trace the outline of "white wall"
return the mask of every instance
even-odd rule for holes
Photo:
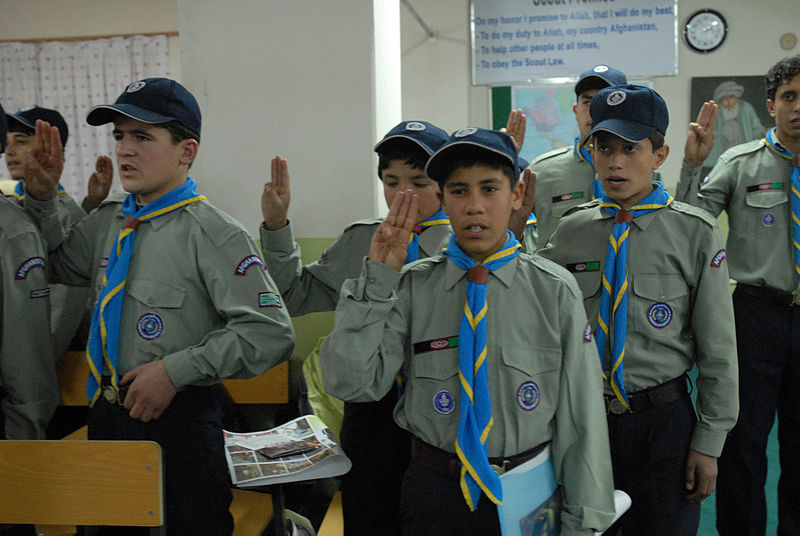
[[[679,36],[678,76],[653,78],[655,88],[668,102],[671,123],[666,137],[672,152],[662,169],[667,185],[673,185],[677,181],[690,114],[690,89],[692,76],[764,75],[770,66],[783,57],[800,53],[800,45],[787,52],[779,47],[779,37],[786,32],[800,33],[800,3],[796,0],[728,0],[710,3],[706,0],[678,0],[678,28],[680,32],[687,17],[700,8],[713,7],[722,13],[729,25],[729,33],[722,47],[707,55],[696,54],[687,48]],[[425,34],[416,22],[404,12],[403,17],[403,116],[427,118],[449,130],[468,125],[489,127],[491,122],[489,114],[490,91],[484,86],[470,87],[471,78],[469,45],[458,46],[450,41],[425,39]],[[461,37],[468,43],[469,35],[468,0],[409,0],[428,25],[448,36]],[[648,51],[644,42],[642,52],[654,54],[658,51]],[[613,66],[613,56],[606,61]]]
[[[375,179],[374,160],[369,159],[371,147],[384,131],[349,121],[376,106],[365,86],[370,83],[372,47],[364,47],[367,37],[357,26],[373,27],[371,2],[364,0],[349,2],[240,0],[233,3],[179,0],[158,0],[0,0],[0,39],[22,39],[178,30],[178,12],[182,21],[206,20],[203,32],[182,29],[180,42],[183,72],[173,67],[174,76],[190,82],[201,97],[206,120],[199,163],[193,170],[211,191],[213,200],[228,211],[244,214],[248,229],[257,224],[258,196],[272,154],[279,152],[290,159],[297,191],[290,216],[300,225],[298,236],[334,236],[348,220],[375,214],[374,191]],[[402,118],[428,119],[449,131],[468,125],[490,126],[488,88],[471,86],[469,38],[469,0],[409,0],[438,37],[430,40],[404,7],[400,6],[402,65]],[[655,78],[654,85],[669,103],[671,119],[667,140],[673,151],[662,172],[671,185],[677,177],[689,114],[691,76],[762,75],[779,58],[800,53],[800,47],[784,52],[777,40],[785,32],[800,33],[800,11],[797,0],[729,0],[713,3],[725,16],[731,29],[723,47],[708,55],[698,55],[679,43],[679,76]],[[710,5],[704,0],[679,0],[679,29],[690,12]],[[248,83],[257,99],[224,90],[226,80]],[[233,11],[244,11],[255,8],[257,16],[239,18],[237,24],[221,23]],[[197,78],[210,61],[219,67],[201,78]],[[314,86],[325,88],[325,98],[312,98]],[[346,192],[366,203],[341,202]],[[255,154],[259,163],[243,166],[240,159],[253,160]],[[268,69],[252,69],[254,58]]]

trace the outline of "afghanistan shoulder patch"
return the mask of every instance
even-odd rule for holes
[[[238,265],[235,271],[235,275],[244,276],[249,268],[255,265],[260,265],[263,269],[267,269],[262,259],[255,255],[251,255],[244,258]]]
[[[43,258],[38,256],[36,257],[32,257],[24,261],[18,268],[15,273],[15,280],[21,280],[26,279],[30,271],[35,268],[45,268],[45,262]]]
[[[725,249],[721,249],[713,256],[711,263],[711,267],[720,267],[722,263],[726,258],[727,254]]]

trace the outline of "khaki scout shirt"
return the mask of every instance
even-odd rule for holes
[[[522,254],[489,275],[487,294],[487,358],[494,425],[488,437],[489,457],[511,456],[550,440],[556,476],[564,491],[564,534],[591,534],[590,528],[605,528],[613,517],[611,468],[599,360],[587,326],[580,295],[574,280],[562,268],[542,259]],[[395,409],[395,421],[424,442],[454,453],[459,418],[458,333],[466,297],[467,273],[442,255],[412,263],[401,274],[375,261],[366,261],[359,279],[345,282],[336,311],[335,327],[322,346],[321,360],[326,391],[347,401],[379,400],[390,390],[399,371],[406,377],[404,392]]]
[[[125,289],[120,329],[119,376],[139,365],[162,358],[173,383],[178,389],[188,385],[209,385],[230,378],[252,377],[289,358],[294,346],[293,327],[276,288],[257,253],[255,243],[241,225],[203,199],[157,218],[141,222],[136,232],[134,249]],[[50,249],[52,275],[56,280],[74,285],[93,286],[95,298],[99,295],[109,252],[123,223],[122,205],[125,195],[110,198],[65,234],[51,202],[27,201],[26,207],[41,228]]]
[[[51,311],[50,325],[53,341],[53,356],[57,361],[67,349],[77,330],[89,306],[90,293],[88,289],[57,284],[51,285],[50,303]],[[84,218],[87,214],[67,193],[59,192],[55,199],[56,209],[65,228],[69,227]],[[16,201],[16,197],[9,197],[9,199]]]
[[[705,211],[674,201],[670,206],[636,217],[631,225],[627,243],[628,312],[623,380],[628,394],[656,386],[685,373],[696,363],[699,369],[697,407],[700,420],[694,432],[690,448],[710,456],[719,457],[727,434],[735,424],[738,413],[738,369],[732,305],[725,253],[715,221]],[[536,253],[563,266],[573,273],[582,291],[591,325],[596,331],[601,295],[601,281],[614,218],[593,202],[578,207],[563,219],[547,247]],[[611,359],[610,341],[603,359],[606,376],[610,379]],[[607,379],[605,389],[607,394],[613,393]]]
[[[591,200],[595,170],[591,164],[575,156],[572,145],[544,153],[531,163],[530,168],[536,175],[534,211],[538,220],[537,224],[540,248],[544,246],[555,230],[561,217],[568,209]],[[531,253],[536,250],[528,249]]]
[[[60,400],[50,338],[41,336],[49,331],[49,291],[45,270],[46,248],[36,227],[24,210],[8,199],[2,198],[0,202],[0,288],[2,320],[2,338],[0,342],[0,387],[5,393],[2,406],[6,439],[45,439],[45,428]]]
[[[683,164],[686,173],[678,183],[676,198],[703,208],[717,217],[724,209],[728,214],[729,230],[727,243],[731,277],[741,283],[758,286],[766,286],[789,292],[794,291],[796,286],[792,241],[791,218],[791,162],[773,152],[760,139],[729,148],[719,159],[707,178],[700,183],[700,167],[692,169]]]
[[[336,308],[340,289],[346,279],[357,278],[360,272],[362,259],[368,255],[372,236],[383,220],[379,218],[358,220],[346,227],[337,240],[326,249],[319,260],[303,266],[299,246],[294,240],[291,224],[275,231],[268,230],[262,223],[260,230],[262,251],[269,271],[280,291],[291,316],[299,316],[310,312],[331,311]],[[419,259],[436,255],[447,245],[451,232],[450,225],[437,225],[426,229],[419,236]]]

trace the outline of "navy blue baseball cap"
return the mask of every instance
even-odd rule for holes
[[[667,106],[663,98],[655,91],[647,87],[635,85],[627,85],[602,89],[594,97],[590,106],[590,113],[592,120],[592,128],[583,141],[599,131],[606,131],[632,142],[638,142],[646,138],[656,130],[665,136],[669,121]]]
[[[14,114],[6,113],[8,124],[8,129],[13,131],[21,126],[35,132],[35,126],[36,120],[42,120],[58,128],[62,147],[65,146],[68,138],[68,127],[66,122],[62,115],[56,110],[36,106],[32,106],[18,111]]]
[[[2,105],[0,105],[0,154],[4,153],[6,145],[7,127],[7,122],[6,115],[3,110]]]
[[[379,153],[386,143],[392,140],[405,139],[412,141],[426,151],[429,156],[438,150],[449,138],[446,131],[428,122],[422,121],[404,121],[393,128],[384,136],[382,140],[375,145],[374,151]]]
[[[176,121],[194,133],[199,137],[201,132],[201,114],[198,103],[194,97],[186,88],[176,81],[165,78],[149,78],[129,84],[114,104],[94,106],[87,116],[87,122],[91,125],[96,126],[112,122],[120,114],[148,124],[157,124]]]
[[[582,73],[581,73],[574,89],[576,95],[580,95],[584,91],[592,89],[600,89],[611,86],[624,85],[628,84],[626,75],[622,72],[607,65],[598,65]]]
[[[455,148],[472,147],[494,153],[508,160],[508,162],[520,172],[528,167],[528,161],[518,156],[513,140],[507,133],[498,131],[474,127],[469,127],[455,132],[450,136],[447,142],[438,149],[428,161],[425,170],[426,174],[437,182],[442,183],[448,178],[443,175],[446,162]],[[518,176],[513,178],[517,180]]]

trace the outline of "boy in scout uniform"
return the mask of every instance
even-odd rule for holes
[[[59,402],[60,398],[50,338],[41,336],[41,331],[49,329],[49,291],[45,270],[46,248],[37,228],[26,213],[7,198],[0,196],[0,277],[2,326],[0,347],[0,439],[44,439],[46,426]],[[0,106],[0,154],[6,149],[6,118]]]
[[[359,277],[345,282],[336,311],[335,328],[324,343],[321,356],[326,390],[348,401],[379,400],[392,390],[398,373],[407,379],[394,413],[396,422],[413,435],[412,461],[404,477],[400,517],[405,535],[500,535],[496,503],[502,501],[497,471],[509,470],[533,457],[550,442],[556,481],[562,486],[564,511],[561,516],[561,535],[590,534],[609,525],[613,517],[611,470],[602,407],[601,372],[577,286],[565,270],[544,259],[519,253],[519,243],[508,230],[509,216],[521,207],[522,183],[517,181],[520,167],[528,165],[518,158],[511,137],[501,132],[472,128],[457,131],[427,164],[426,173],[440,183],[443,207],[454,231],[444,253],[403,267],[407,237],[415,222],[418,200],[411,190],[396,194],[389,214],[374,234]]]
[[[800,183],[800,67],[800,55],[781,59],[766,74],[767,108],[776,123],[763,139],[747,142],[729,149],[721,155],[711,172],[700,182],[700,170],[713,145],[713,119],[693,125],[686,147],[693,143],[695,159],[684,159],[684,167],[694,172],[690,179],[678,182],[677,197],[707,210],[715,217],[725,210],[729,224],[728,250],[731,276],[738,282],[733,294],[740,379],[740,415],[720,458],[719,491],[717,495],[717,526],[721,535],[764,534],[766,523],[765,485],[767,468],[766,445],[777,412],[780,423],[779,430],[781,473],[778,488],[778,534],[800,533],[800,463],[796,454],[800,448],[800,405],[797,394],[800,389],[800,283]]]
[[[323,252],[321,259],[305,266],[301,262],[300,249],[293,238],[291,225],[287,218],[290,195],[288,164],[277,156],[272,162],[272,181],[266,184],[262,198],[261,244],[265,260],[292,316],[335,309],[340,289],[344,281],[358,276],[362,259],[368,254],[370,240],[383,219],[375,218],[356,221],[347,227],[336,241]],[[382,519],[382,534],[399,534],[398,506],[402,476],[409,459],[409,437],[393,423],[392,412],[397,400],[397,390],[392,390],[379,402],[345,404],[341,435],[342,446],[353,464],[351,471],[342,477],[341,485],[345,533],[351,535],[374,533],[376,519]],[[378,176],[382,183],[387,206],[397,192],[412,189],[420,198],[415,219],[415,230],[407,244],[406,263],[435,255],[446,245],[451,231],[448,220],[441,210],[438,185],[424,174],[424,167],[428,159],[449,137],[445,131],[425,121],[404,121],[388,132],[374,148],[379,157]]]
[[[38,106],[34,106],[6,115],[8,122],[8,144],[5,159],[8,171],[12,179],[17,181],[11,197],[24,207],[25,195],[23,184],[27,169],[26,163],[28,154],[33,150],[36,144],[35,124],[38,119],[58,128],[60,141],[63,149],[68,141],[68,127],[63,117],[58,111]],[[53,284],[51,288],[51,326],[53,337],[53,357],[57,360],[67,350],[81,323],[85,318],[87,326],[90,317],[88,289]],[[64,225],[68,227],[76,223],[107,197],[113,176],[112,162],[107,156],[100,156],[97,160],[97,168],[89,180],[89,193],[80,207],[67,193],[59,184],[56,206]]]
[[[615,486],[631,495],[632,507],[607,534],[622,534],[695,535],[699,524],[699,502],[714,491],[717,458],[737,415],[737,372],[732,309],[724,250],[715,221],[706,212],[675,201],[652,176],[670,152],[663,143],[668,123],[667,105],[657,93],[645,87],[629,85],[600,89],[591,103],[592,128],[589,133],[593,158],[604,192],[600,198],[575,208],[563,218],[547,247],[537,253],[571,270],[580,286],[602,360]],[[688,393],[686,372],[696,364],[699,370],[697,382],[697,418]]]
[[[254,377],[290,357],[295,339],[289,316],[252,239],[240,224],[207,202],[187,173],[198,152],[201,118],[196,100],[182,85],[165,78],[149,78],[129,85],[114,104],[93,107],[86,119],[92,126],[113,122],[119,173],[127,195],[114,196],[65,233],[53,204],[62,160],[56,130],[37,122],[37,155],[31,177],[26,176],[27,210],[33,214],[48,242],[54,279],[74,285],[94,286],[97,297],[87,351],[91,374],[88,382],[90,439],[154,440],[162,445],[165,461],[165,503],[169,534],[232,534],[233,523],[228,509],[232,498],[223,447],[220,410],[213,390],[222,379]]]
[[[589,109],[593,96],[601,89],[611,86],[628,84],[626,75],[617,69],[604,65],[598,65],[581,74],[574,88],[577,99],[572,108],[580,131],[572,145],[550,151],[536,158],[531,164],[531,170],[536,174],[536,195],[534,203],[534,211],[537,217],[539,242],[542,247],[557,228],[559,219],[569,208],[587,202],[601,194],[601,188],[595,181],[595,172],[590,151],[583,144],[587,134],[591,128],[591,119]],[[536,242],[530,243],[526,228],[526,246],[530,252],[535,251]]]

